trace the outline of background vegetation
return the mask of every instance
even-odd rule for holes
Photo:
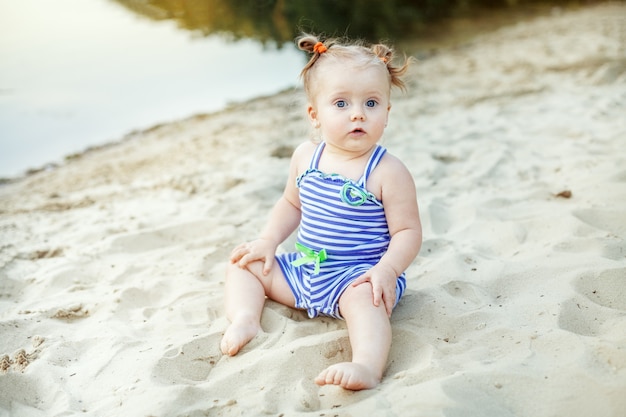
[[[218,34],[226,35],[234,40],[244,38],[253,38],[265,44],[271,42],[279,46],[286,42],[291,42],[300,31],[309,31],[330,36],[346,36],[362,38],[369,41],[386,40],[396,42],[432,33],[432,27],[449,18],[470,17],[498,10],[512,10],[529,13],[536,9],[572,5],[572,0],[553,0],[549,1],[529,0],[185,0],[114,0],[137,13],[156,20],[175,19],[180,27],[205,35]]]

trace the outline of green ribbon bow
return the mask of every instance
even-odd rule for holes
[[[317,252],[301,244],[296,242],[295,246],[298,251],[302,253],[303,256],[293,261],[292,265],[296,267],[309,263],[315,263],[314,274],[318,274],[320,269],[320,264],[326,260],[327,260],[327,254],[325,248]]]

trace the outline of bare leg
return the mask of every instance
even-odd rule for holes
[[[229,264],[227,271],[227,275],[225,291],[225,298],[226,316],[231,323],[223,337],[220,346],[223,354],[233,356],[261,330],[260,320],[265,300],[265,291],[260,281],[248,269],[242,269],[235,265]]]
[[[391,344],[391,325],[384,306],[374,307],[372,299],[372,289],[370,284],[363,284],[356,287],[349,287],[341,297],[339,302],[341,314],[346,320],[352,351],[352,361],[335,364],[322,371],[314,381],[320,385],[330,384],[339,385],[346,389],[355,390],[369,389],[377,386],[381,379],[386,366]]]
[[[279,267],[275,266],[267,276],[262,274],[263,263],[258,261],[248,264],[247,269],[243,269],[236,265],[228,264],[225,297],[226,316],[231,323],[225,332],[220,345],[222,353],[231,356],[236,355],[243,346],[253,339],[261,328],[260,321],[266,295],[271,298],[283,304],[293,307],[295,301],[288,285]]]

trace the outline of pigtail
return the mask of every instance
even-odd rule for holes
[[[314,47],[320,40],[316,36],[304,33],[296,39],[296,43],[299,49],[305,51],[309,53],[314,53]]]
[[[300,74],[303,78],[308,71],[315,63],[324,52],[326,52],[333,42],[332,41],[322,42],[318,37],[308,34],[304,33],[295,40],[299,49],[312,54],[312,55],[308,62],[302,70]]]
[[[369,45],[360,40],[352,41],[345,39],[339,39],[335,38],[322,40],[314,35],[304,33],[296,39],[296,44],[299,49],[312,55],[300,74],[305,92],[310,99],[312,97],[310,89],[312,82],[312,75],[315,71],[314,66],[323,55],[328,55],[328,57],[323,57],[324,62],[327,58],[338,59],[347,59],[367,65],[374,63],[378,65],[385,65],[389,75],[390,86],[398,87],[402,90],[406,89],[402,76],[406,73],[411,60],[406,58],[403,64],[399,66],[392,62],[394,55],[393,49],[383,44]]]
[[[400,66],[397,66],[392,62],[394,53],[393,49],[383,44],[376,44],[371,47],[372,52],[386,65],[390,75],[391,84],[399,88],[404,91],[406,90],[405,84],[401,77],[405,74],[408,69],[411,60],[405,57],[404,63]]]

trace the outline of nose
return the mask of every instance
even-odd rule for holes
[[[359,120],[363,121],[365,120],[365,116],[363,112],[359,109],[358,110],[354,110],[352,114],[351,115],[351,121],[355,121]]]

